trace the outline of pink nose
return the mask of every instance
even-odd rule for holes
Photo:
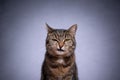
[[[64,42],[59,42],[59,46],[61,49],[64,45]]]

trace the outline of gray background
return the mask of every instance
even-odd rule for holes
[[[40,76],[40,71],[42,62],[44,58],[45,50],[45,42],[46,34],[47,32],[45,28],[45,24],[46,22],[51,26],[55,28],[62,28],[66,29],[70,27],[70,26],[74,24],[78,24],[78,28],[76,36],[77,43],[76,52],[76,59],[78,67],[79,76],[80,80],[120,80],[120,1],[118,0],[38,0],[40,1],[34,0],[1,0],[0,3],[0,41],[1,39],[0,48],[0,80],[39,80]]]

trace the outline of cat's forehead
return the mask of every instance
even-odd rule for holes
[[[69,30],[61,29],[55,29],[51,32],[53,33],[48,34],[49,37],[54,38],[52,37],[56,38],[60,39],[58,38],[62,39],[66,37],[70,37],[70,35],[68,31]]]
[[[64,35],[68,34],[68,31],[64,29],[56,29],[53,31],[53,35],[63,36]]]
[[[63,29],[54,29],[53,32],[56,33],[64,33],[68,31],[64,29]]]

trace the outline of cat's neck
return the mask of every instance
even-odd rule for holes
[[[74,56],[74,53],[72,53],[68,55],[69,54],[60,55],[56,55],[50,54],[47,50],[46,52],[46,56],[50,58],[55,58],[59,59],[69,57]]]
[[[53,68],[61,67],[61,66],[65,68],[69,66],[72,66],[73,65],[75,61],[75,57],[74,53],[68,56],[59,56],[51,55],[48,53],[47,52],[45,58],[46,56],[45,60],[46,58],[45,62],[46,61],[48,65],[49,66]]]

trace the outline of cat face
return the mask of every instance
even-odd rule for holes
[[[51,28],[48,24],[46,24],[48,31],[46,42],[46,48],[49,54],[54,55],[69,55],[73,53],[76,45],[75,44],[75,34],[77,27],[77,25],[76,24],[72,26],[67,30],[61,29],[55,29]]]

